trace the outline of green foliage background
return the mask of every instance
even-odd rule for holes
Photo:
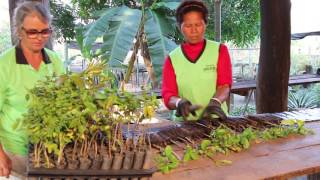
[[[260,21],[259,0],[223,0],[222,5],[222,15],[221,19],[222,23],[222,42],[230,42],[239,47],[244,47],[249,45],[257,39],[259,35]],[[80,0],[72,0],[73,9],[72,10],[74,18],[81,18],[84,23],[89,23],[102,9],[125,5],[131,8],[139,9],[142,1],[147,6],[152,4],[155,0]],[[59,11],[54,11],[52,12],[54,16],[60,18],[56,18],[59,29],[64,29],[67,31],[60,31],[62,37],[74,37],[69,35],[71,32],[75,32],[70,23],[72,22],[70,17],[69,9],[61,10]],[[210,39],[214,39],[214,0],[204,0],[208,7],[210,13],[206,36]],[[56,7],[62,0],[55,0],[50,2],[51,8]],[[175,39],[176,42],[182,42],[181,34],[176,34]],[[166,14],[174,17],[174,13],[170,13]],[[172,29],[172,33],[174,33],[175,29]],[[162,3],[167,3],[165,0]],[[60,14],[66,14],[63,16]]]
[[[11,38],[10,27],[9,23],[3,23],[3,24],[0,28],[0,53],[1,53],[10,47],[11,47]]]

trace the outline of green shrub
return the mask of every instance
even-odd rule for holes
[[[10,27],[9,23],[4,23],[2,27],[0,29],[0,53],[4,52],[4,51],[12,46],[11,43],[11,38]]]
[[[314,91],[307,89],[301,89],[303,90],[293,91],[289,91],[288,96],[288,107],[289,111],[306,108],[316,108],[318,103],[317,100],[316,95],[314,92]]]
[[[246,108],[245,105],[239,105],[241,106],[237,106],[233,107],[233,108],[230,112],[229,114],[233,116],[240,116],[250,114],[256,114],[256,107],[253,105],[248,105]]]

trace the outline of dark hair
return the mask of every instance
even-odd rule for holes
[[[184,0],[178,7],[176,11],[176,19],[179,26],[182,24],[183,20],[183,16],[189,12],[194,11],[196,11],[202,13],[205,24],[207,24],[208,20],[208,10],[205,4],[200,0]]]

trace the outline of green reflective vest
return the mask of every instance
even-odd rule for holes
[[[181,47],[181,46],[172,51],[169,55],[175,72],[178,90],[178,94],[181,98],[185,98],[189,100],[192,104],[197,104],[202,106],[202,108],[196,112],[197,116],[195,117],[189,114],[188,120],[197,120],[200,116],[212,97],[213,97],[216,91],[217,73],[217,67],[219,52],[219,48],[220,44],[217,42],[206,40],[204,49],[198,60],[196,62],[192,62],[188,60]],[[227,106],[225,102],[222,104],[222,108],[226,114],[227,112]]]

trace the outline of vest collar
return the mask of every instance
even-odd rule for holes
[[[25,55],[23,53],[22,49],[20,45],[17,45],[15,48],[16,63],[19,64],[29,64],[27,60],[26,59]],[[44,49],[44,48],[40,51],[42,52],[43,60],[45,63],[46,64],[50,64],[51,62],[48,55]]]
[[[183,53],[183,54],[188,61],[192,63],[196,63],[200,58],[204,51],[206,47],[206,39],[204,39],[203,46],[200,52],[196,58],[194,59],[196,60],[191,60],[188,56],[184,49],[182,45],[181,44],[181,49]]]

